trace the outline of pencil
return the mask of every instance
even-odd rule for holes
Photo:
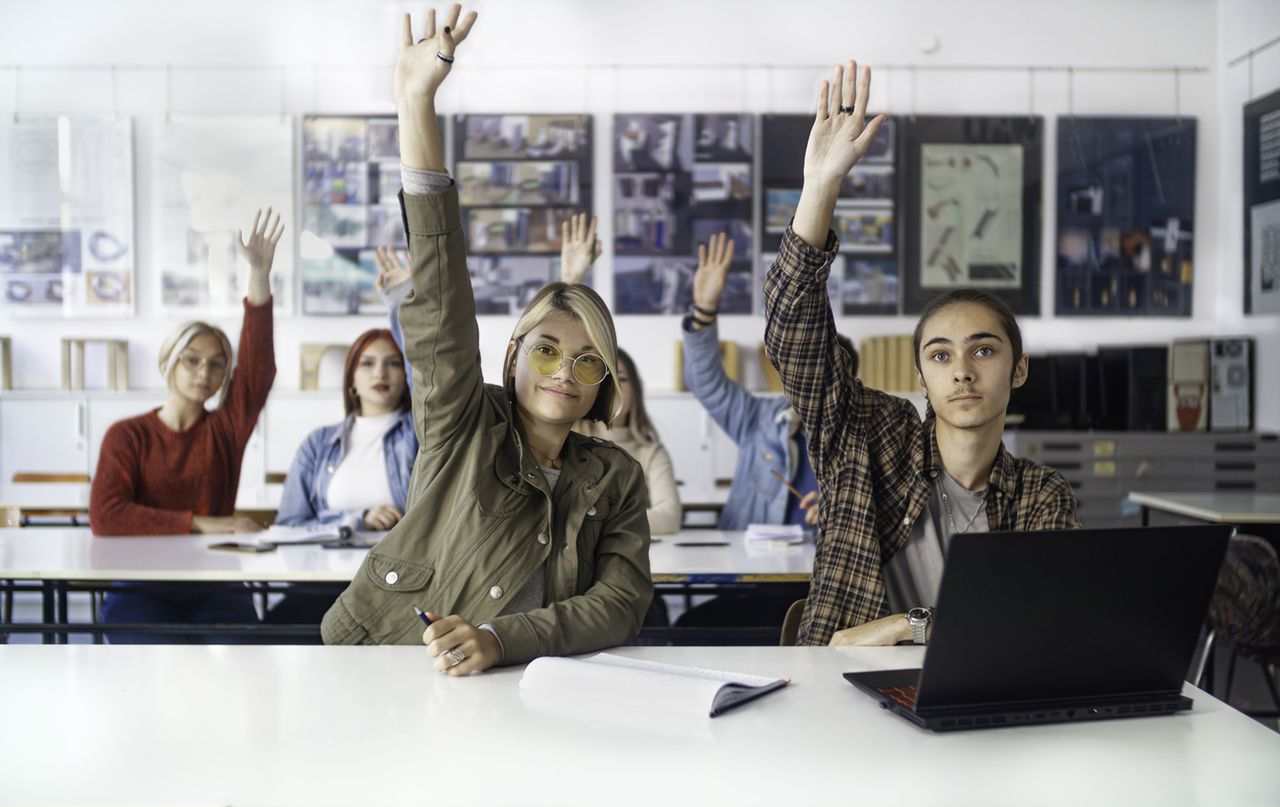
[[[803,494],[792,485],[787,480],[778,470],[774,469],[770,471],[774,477],[779,481],[798,499],[803,499],[805,494]]]

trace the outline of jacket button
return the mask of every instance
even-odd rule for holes
[[[772,452],[765,452],[764,457],[765,460],[772,460],[773,456]]]
[[[385,582],[389,585],[395,585],[398,581],[399,577],[397,572],[393,570],[388,572],[385,577]]]
[[[528,479],[532,480],[536,478],[536,474],[532,471],[527,473],[526,475]]]
[[[507,482],[514,484],[517,480],[517,476],[514,474],[510,474],[507,478]]]
[[[936,470],[932,470],[928,473],[931,479],[936,479],[938,476],[938,471]]]
[[[546,533],[539,533],[537,537],[538,544],[545,545],[550,541]]]
[[[502,597],[503,593],[503,589],[499,586],[494,585],[489,591],[490,597],[494,599],[498,599]]]
[[[587,510],[587,516],[595,516],[598,510],[593,506]]]
[[[328,466],[327,467],[327,471],[332,474],[335,470],[335,466],[331,465],[330,465]]]
[[[904,526],[910,526],[911,524],[911,520],[909,516],[904,516],[903,521],[904,522],[902,522]]]
[[[597,437],[593,437],[592,439],[595,444],[603,445],[606,442],[601,438]]]

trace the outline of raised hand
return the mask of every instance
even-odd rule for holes
[[[805,177],[826,181],[840,182],[867,152],[886,116],[880,114],[868,124],[865,120],[871,80],[871,70],[864,66],[859,74],[855,60],[849,60],[844,66],[838,65],[834,68],[832,82],[823,82],[819,93],[818,108],[806,149],[804,168]]]
[[[280,215],[277,213],[272,222],[272,208],[268,208],[265,216],[260,208],[256,213],[250,236],[246,242],[242,230],[237,230],[238,252],[249,261],[252,270],[267,273],[271,270],[276,247],[284,231]]]
[[[580,283],[601,253],[601,245],[596,233],[597,220],[593,215],[588,226],[587,213],[579,213],[562,223],[561,280],[566,283]]]
[[[717,312],[720,298],[726,285],[728,270],[734,256],[734,243],[725,231],[711,237],[709,244],[699,244],[698,249],[698,263],[693,282],[693,301],[696,306],[706,312]]]
[[[386,292],[386,290],[410,278],[410,272],[407,262],[400,252],[392,247],[381,246],[376,248],[375,253],[376,262],[378,267],[378,274],[374,282],[375,288],[380,294]]]
[[[430,99],[451,71],[457,45],[466,39],[478,16],[476,12],[470,12],[459,22],[462,8],[459,3],[451,7],[442,27],[437,31],[435,9],[428,10],[423,36],[416,40],[413,35],[410,15],[405,13],[403,20],[400,48],[395,70],[395,95],[397,100]]]
[[[276,247],[284,231],[279,213],[272,222],[272,209],[268,207],[265,217],[260,209],[256,213],[250,236],[246,242],[242,231],[237,231],[237,251],[248,260],[251,269],[247,297],[249,303],[256,306],[266,303],[271,297],[269,276],[273,263]]]

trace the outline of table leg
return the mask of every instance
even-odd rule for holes
[[[55,593],[54,582],[46,580],[42,582],[42,622],[46,624],[50,624],[54,621],[55,607]],[[55,644],[55,634],[51,632],[44,632],[42,638],[44,644]]]

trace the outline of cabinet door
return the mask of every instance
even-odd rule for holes
[[[308,434],[316,428],[341,421],[344,416],[341,395],[334,391],[311,393],[273,393],[268,402],[265,412],[266,425],[265,458],[266,473],[286,474],[298,449]]]
[[[83,397],[59,397],[55,398],[8,398],[0,401],[0,486],[5,504],[29,507],[84,506],[88,501],[88,484],[81,482],[14,482],[15,474],[33,473],[44,474],[86,475],[90,474],[87,403]]]
[[[688,499],[690,495],[701,496],[712,487],[711,429],[715,428],[698,402],[691,396],[671,395],[650,395],[646,401],[647,409],[662,442],[671,457],[682,501]]]

